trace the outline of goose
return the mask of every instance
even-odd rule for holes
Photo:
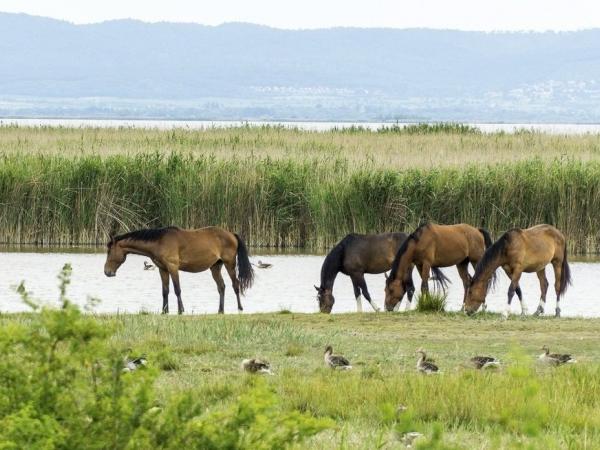
[[[256,373],[273,375],[273,374],[270,368],[270,364],[267,361],[256,358],[250,359],[244,359],[241,365],[242,369],[250,373]]]
[[[401,440],[401,441],[406,447],[407,448],[413,448],[413,444],[415,440],[423,436],[423,434],[419,432],[413,431],[412,432],[408,432],[403,434]]]
[[[260,260],[259,259],[257,264],[253,264],[254,266],[259,268],[262,269],[267,269],[272,267],[273,265],[269,263],[263,262]]]
[[[541,349],[545,351],[539,357],[539,359],[550,364],[558,366],[567,363],[576,363],[577,361],[569,354],[550,354],[548,346],[544,345]]]
[[[332,346],[328,345],[325,350],[324,355],[324,360],[327,365],[333,369],[338,369],[348,370],[353,369],[348,359],[343,356],[339,355],[334,355]]]
[[[144,270],[154,270],[155,268],[155,266],[154,265],[149,263],[146,261],[144,261]]]
[[[493,357],[487,356],[475,356],[470,359],[470,361],[476,369],[485,369],[489,367],[497,367],[500,365],[500,361]]]
[[[415,353],[420,355],[416,366],[417,370],[423,373],[427,374],[438,373],[439,369],[431,360],[427,360],[426,354],[423,349],[418,349]]]
[[[126,357],[124,360],[124,366],[122,371],[125,372],[129,372],[134,371],[138,369],[147,365],[147,359],[143,356],[139,357],[132,358]]]

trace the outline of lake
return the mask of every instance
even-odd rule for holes
[[[347,128],[358,126],[374,130],[385,126],[389,127],[397,124],[388,122],[317,122],[301,121],[295,122],[263,121],[195,121],[173,120],[113,119],[91,119],[13,118],[0,118],[0,125],[16,124],[20,126],[81,127],[99,127],[103,128],[116,127],[166,129],[184,128],[191,129],[221,128],[236,127],[247,125],[254,126],[268,125],[295,128],[312,131],[326,131],[335,128]],[[531,130],[555,134],[573,134],[600,133],[600,124],[575,124],[547,123],[541,124],[519,123],[471,123],[471,125],[487,133],[502,131],[510,133],[520,130]],[[410,123],[399,123],[398,126],[406,126]]]
[[[68,291],[70,300],[79,305],[85,305],[89,296],[102,300],[93,310],[99,313],[117,313],[160,312],[162,302],[160,277],[157,270],[143,270],[144,257],[130,254],[114,278],[106,278],[102,272],[106,254],[89,251],[83,252],[52,251],[43,253],[30,251],[5,251],[1,253],[4,269],[0,274],[0,312],[15,312],[28,310],[11,287],[24,280],[28,289],[38,298],[50,304],[56,304],[58,296],[58,284],[57,275],[64,263],[71,262],[73,269],[72,281]],[[319,285],[319,277],[323,256],[298,254],[268,254],[257,248],[250,258],[254,263],[261,259],[274,265],[269,269],[256,269],[256,285],[241,299],[246,313],[276,312],[284,309],[299,312],[311,313],[318,311],[314,284]],[[600,317],[600,306],[596,277],[600,272],[600,262],[592,261],[570,262],[574,282],[561,302],[562,316]],[[182,296],[187,314],[217,313],[218,305],[218,292],[209,271],[197,274],[181,273]],[[333,309],[334,313],[357,311],[350,279],[340,273],[336,282],[334,292],[336,302]],[[530,314],[534,311],[539,301],[539,283],[535,274],[523,274],[521,285]],[[487,298],[489,311],[501,312],[505,310],[508,279],[504,273],[500,273],[498,286]],[[455,268],[445,268],[444,272],[451,280],[448,301],[450,310],[460,310],[463,293],[462,285]],[[372,296],[379,307],[383,306],[384,275],[367,275],[366,280]],[[225,313],[237,313],[236,303],[229,279],[223,269],[223,275],[226,282]],[[553,314],[555,306],[555,297],[552,289],[554,276],[550,265],[547,274],[551,287],[548,292],[546,312]],[[176,312],[176,300],[171,288],[170,302],[171,313]],[[516,295],[512,304],[512,313],[521,313]],[[370,306],[365,303],[362,310],[371,311]],[[421,282],[415,272],[415,286]]]

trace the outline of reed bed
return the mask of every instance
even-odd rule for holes
[[[358,127],[319,133],[278,126],[163,130],[124,128],[64,128],[0,126],[0,243],[47,245],[56,244],[103,245],[116,223],[121,231],[174,224],[187,228],[217,224],[242,234],[253,246],[326,248],[350,232],[410,231],[425,219],[441,223],[465,222],[490,229],[495,236],[514,226],[523,227],[542,222],[554,224],[567,234],[570,252],[595,253],[599,251],[599,229],[595,215],[600,203],[600,139],[597,135],[561,136],[530,132],[484,134],[468,126],[452,124],[384,128],[375,132]]]
[[[570,251],[581,253],[598,252],[599,239],[596,212],[600,207],[600,162],[530,160],[521,162],[476,166],[397,170],[368,165],[356,166],[343,159],[276,160],[268,158],[234,158],[226,160],[210,156],[176,153],[166,153],[102,156],[96,155],[70,156],[29,154],[4,154],[0,159],[0,242],[9,243],[46,245],[55,244],[104,244],[113,225],[118,224],[121,231],[174,224],[184,227],[219,225],[238,232],[253,246],[326,248],[350,231],[362,233],[413,229],[424,220],[446,223],[464,222],[488,228],[495,236],[512,227],[523,227],[542,222],[553,224],[567,234]]]

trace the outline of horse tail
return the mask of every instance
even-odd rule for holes
[[[237,276],[240,284],[240,291],[243,295],[252,285],[254,280],[254,271],[250,262],[247,248],[240,236],[234,233],[237,240],[237,264],[238,272]]]
[[[446,291],[447,288],[449,283],[451,283],[450,278],[446,277],[442,270],[436,267],[432,267],[431,270],[433,274],[433,275],[432,279],[437,286],[443,290]]]
[[[559,288],[559,296],[566,292],[568,285],[572,284],[571,274],[570,269],[567,258],[567,246],[565,241],[563,259],[562,263],[561,278]]]
[[[485,247],[487,250],[493,243],[493,241],[490,234],[487,230],[483,228],[480,228],[478,229],[483,236],[484,237]]]
[[[479,228],[480,233],[483,235],[485,247],[486,250],[490,248],[493,244],[493,241],[489,232],[484,228]],[[494,271],[491,276],[490,280],[489,281],[489,286],[493,289],[495,288],[497,280],[497,275],[496,271]]]

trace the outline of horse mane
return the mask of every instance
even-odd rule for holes
[[[116,236],[109,241],[109,246],[116,242],[127,239],[142,241],[155,241],[159,239],[163,236],[171,231],[177,230],[180,228],[173,226],[168,226],[168,227],[149,229],[144,229],[132,231],[127,233]]]
[[[507,231],[494,243],[485,251],[481,259],[476,266],[472,281],[473,282],[477,281],[489,267],[491,265],[495,264],[498,258],[504,255],[507,247],[510,243],[512,231],[513,232],[517,230],[516,228]],[[488,285],[495,283],[495,274],[493,274]]]
[[[336,245],[326,256],[322,265],[321,272],[321,288],[329,280],[334,279],[335,277],[342,267],[345,250],[349,244],[353,242],[356,238],[356,234],[349,234],[336,244]]]
[[[399,263],[401,258],[403,254],[407,251],[409,243],[412,241],[418,242],[419,239],[423,231],[429,224],[428,222],[422,224],[412,233],[408,236],[399,248],[393,261],[391,268],[390,274],[387,280],[393,280],[396,278],[399,267]]]

